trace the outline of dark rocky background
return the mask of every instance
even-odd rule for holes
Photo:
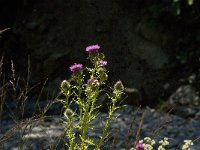
[[[155,106],[162,101],[178,98],[177,104],[190,105],[194,102],[197,106],[199,102],[198,94],[199,88],[199,66],[200,44],[200,1],[195,0],[192,5],[186,0],[174,2],[167,0],[68,0],[0,0],[0,29],[11,28],[0,34],[0,55],[4,57],[4,71],[10,78],[10,59],[14,61],[16,73],[22,76],[26,75],[28,55],[30,56],[31,68],[31,84],[42,82],[47,78],[49,79],[46,90],[51,92],[57,90],[61,81],[70,77],[70,73],[68,67],[75,62],[86,63],[85,59],[87,55],[84,51],[86,46],[97,43],[101,45],[101,50],[106,56],[110,78],[115,81],[121,79],[126,87],[137,89],[141,95],[141,100],[133,97],[129,96],[129,104],[138,104]],[[181,96],[187,102],[179,102]],[[171,105],[175,105],[173,101]]]

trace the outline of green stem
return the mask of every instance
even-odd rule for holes
[[[111,106],[109,111],[108,118],[106,121],[106,125],[104,129],[103,127],[103,132],[100,140],[95,149],[96,150],[100,150],[100,148],[103,143],[107,137],[107,136],[109,133],[108,134],[108,130],[110,127],[111,118],[113,114],[113,111],[114,113],[116,106],[115,108],[115,103],[112,103],[112,106]]]

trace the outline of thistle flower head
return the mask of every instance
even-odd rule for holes
[[[97,65],[104,66],[108,65],[107,64],[107,61],[101,60],[99,61],[97,61]]]
[[[136,145],[136,149],[139,150],[146,150],[144,148],[144,144],[142,143],[137,143]]]
[[[74,64],[69,67],[70,71],[74,72],[78,70],[80,70],[84,67],[83,66],[82,64],[75,64],[77,63]]]
[[[93,85],[94,86],[99,85],[99,81],[96,79],[88,79],[87,82],[88,85]]]
[[[96,51],[97,53],[100,48],[101,47],[97,44],[95,45],[91,45],[87,47],[86,46],[86,51],[89,52]]]

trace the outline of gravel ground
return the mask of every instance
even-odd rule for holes
[[[197,139],[200,135],[200,120],[196,118],[185,119],[174,115],[170,115],[166,113],[160,112],[156,112],[155,110],[148,108],[142,109],[134,108],[130,106],[127,106],[122,109],[118,111],[114,114],[114,118],[111,129],[112,137],[107,141],[109,142],[102,147],[103,150],[106,149],[125,150],[127,146],[133,145],[140,121],[142,117],[143,112],[145,113],[143,123],[140,134],[140,139],[146,136],[153,137],[157,140],[161,139],[168,136],[170,143],[169,149],[172,150],[176,148],[181,145],[184,139]],[[1,140],[5,140],[1,145],[2,150],[15,150],[20,149],[21,144],[23,150],[38,150],[59,149],[57,150],[65,149],[63,140],[62,135],[64,131],[64,125],[62,125],[62,118],[58,116],[53,116],[48,118],[31,121],[29,124],[24,123],[24,127],[25,131],[23,133],[15,132],[10,132],[8,135],[9,139],[4,139],[2,134],[0,134]],[[7,119],[3,121],[1,129],[2,133],[4,133],[16,125],[13,121]],[[93,122],[96,130],[89,132],[90,136],[97,137],[101,132],[101,125],[98,121],[100,120],[98,119]],[[197,140],[191,150],[200,150],[200,142]],[[106,117],[106,113],[102,113],[98,116],[104,120]],[[23,139],[20,138],[20,134],[23,134]],[[132,128],[129,127],[132,123]]]

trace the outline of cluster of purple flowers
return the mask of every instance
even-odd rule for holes
[[[92,51],[98,52],[98,51],[100,48],[101,47],[97,44],[95,45],[91,45],[87,47],[86,47],[85,51],[90,52],[94,52]],[[69,67],[70,71],[74,72],[78,70],[82,70],[83,66],[84,65],[80,64],[75,63]],[[107,65],[107,61],[103,60],[99,60],[97,63],[97,65],[99,65],[103,66]]]
[[[90,54],[94,52],[98,54],[99,54],[99,51],[97,51],[101,48],[100,47],[97,43],[96,45],[91,45],[87,47],[86,47],[85,51],[89,53]],[[69,68],[71,72],[75,72],[83,69],[83,65],[79,63],[77,64],[78,63],[74,63],[74,64],[69,67]],[[96,79],[88,79],[87,84],[91,86],[97,86],[99,83],[100,82]],[[107,65],[107,61],[98,58],[98,59],[99,60],[94,63],[99,67],[105,66]]]

